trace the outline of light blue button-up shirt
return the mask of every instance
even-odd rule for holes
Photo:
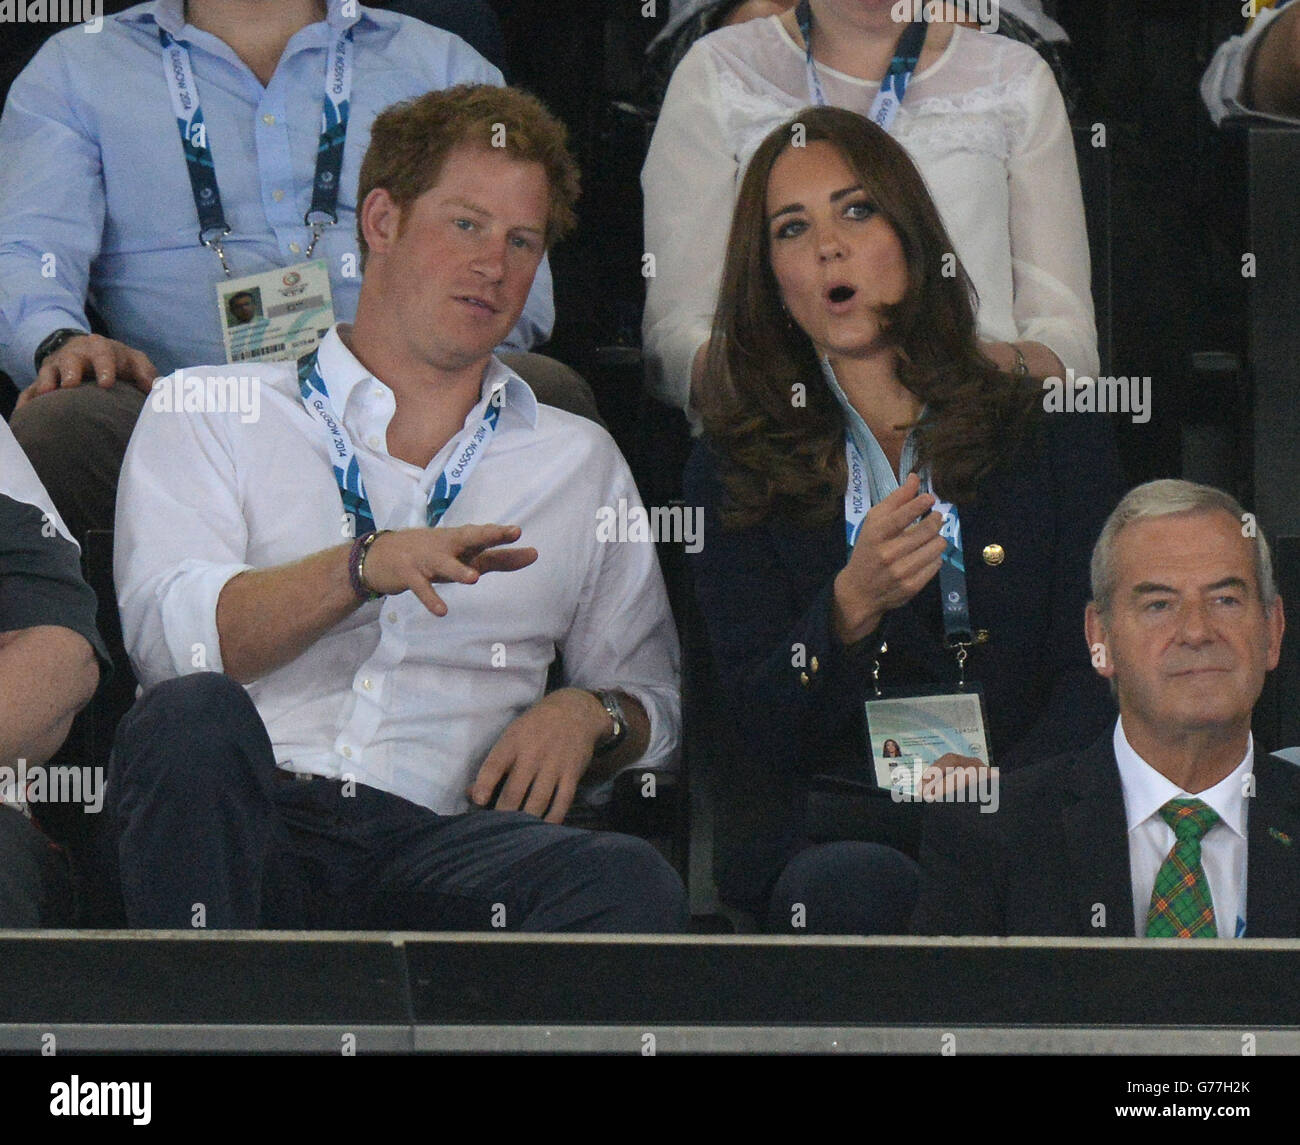
[[[57,327],[89,328],[82,308],[87,292],[115,338],[147,354],[162,374],[187,365],[225,362],[214,284],[225,279],[217,255],[198,242],[198,219],[163,70],[159,26],[188,43],[227,221],[232,229],[223,246],[235,277],[301,262],[312,235],[302,219],[309,206],[321,120],[325,59],[333,28],[353,26],[355,69],[338,207],[339,223],[326,229],[312,257],[328,260],[336,318],[352,319],[361,287],[354,212],[359,173],[375,115],[394,102],[463,82],[502,83],[501,74],[460,38],[414,19],[358,6],[346,17],[343,0],[329,0],[327,19],[296,32],[266,88],[225,42],[185,23],[183,0],[156,0],[105,18],[98,34],[74,27],[52,37],[12,85],[0,124],[0,364],[21,389],[33,381],[33,352]],[[543,260],[519,323],[500,349],[526,349],[549,338],[554,315],[549,264]]]

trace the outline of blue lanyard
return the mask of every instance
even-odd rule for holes
[[[323,426],[330,442],[332,467],[346,513],[353,521],[353,536],[360,536],[376,528],[375,518],[367,496],[351,438],[334,408],[318,364],[318,354],[314,352],[298,360],[299,392],[306,410]],[[426,520],[429,528],[437,525],[460,493],[496,430],[505,396],[505,385],[503,381],[495,386],[490,394],[484,416],[477,427],[455,444],[449,459],[430,492],[426,512]]]
[[[972,643],[972,635],[959,515],[955,505],[937,499],[934,508],[944,517],[940,532],[947,542],[939,573],[942,612],[946,647],[959,649],[959,663],[964,664],[964,647]],[[846,432],[845,443],[848,478],[844,497],[846,541],[850,552],[858,540],[869,506],[865,463],[851,435]],[[933,493],[932,483],[927,476],[925,483],[927,490]]]
[[[927,26],[922,7],[922,19],[912,21],[900,36],[888,69],[870,109],[869,118],[886,131],[890,129],[916,66],[926,37]],[[805,44],[807,80],[810,100],[818,106],[827,106],[826,100],[812,52],[812,12],[809,0],[801,0],[796,10],[796,21]]]
[[[182,142],[191,188],[199,219],[199,241],[215,249],[228,277],[231,273],[220,242],[231,230],[225,217],[216,176],[212,152],[192,70],[188,43],[173,38],[164,28],[158,28],[163,51],[163,65]],[[325,76],[321,134],[319,140],[311,203],[303,222],[313,228],[313,236],[305,256],[309,258],[326,223],[337,223],[338,192],[349,113],[350,91],[353,69],[352,29],[334,33],[330,46]]]

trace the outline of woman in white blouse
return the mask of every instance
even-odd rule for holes
[[[979,293],[978,328],[985,352],[1001,369],[1038,376],[1095,375],[1099,365],[1086,230],[1071,131],[1058,88],[1047,64],[1028,46],[951,23],[932,23],[890,130],[923,174],[960,260]],[[673,74],[643,171],[646,252],[653,255],[643,328],[651,391],[668,403],[687,410],[692,386],[700,383],[736,189],[753,150],[770,130],[818,99],[868,115],[903,29],[891,16],[897,0],[810,0],[812,67],[808,66],[797,10],[713,32],[696,43]]]

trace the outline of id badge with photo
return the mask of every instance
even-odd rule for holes
[[[327,260],[319,259],[252,275],[220,281],[216,285],[217,303],[227,361],[231,363],[296,360],[314,351],[335,321]]]
[[[878,786],[912,796],[920,789],[923,770],[948,753],[974,757],[989,765],[990,761],[983,696],[979,684],[968,682],[960,688],[914,689],[885,689],[865,701],[867,741]]]

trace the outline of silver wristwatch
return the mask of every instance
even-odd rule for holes
[[[615,727],[610,737],[599,743],[594,750],[594,756],[603,756],[617,749],[626,738],[627,730],[627,720],[620,701],[614,692],[593,690],[592,694],[596,697],[612,720]]]

